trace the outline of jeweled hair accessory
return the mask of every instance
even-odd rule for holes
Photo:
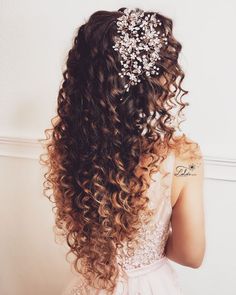
[[[123,15],[116,20],[118,37],[115,35],[113,48],[120,53],[121,59],[121,72],[118,73],[120,77],[128,76],[128,83],[124,86],[127,92],[129,91],[131,85],[137,85],[140,81],[139,76],[145,73],[147,76],[159,74],[159,68],[156,62],[161,59],[159,53],[162,46],[167,43],[167,39],[164,33],[163,34],[155,28],[162,25],[162,22],[156,17],[156,13],[148,14],[144,17],[144,11],[137,8],[133,10],[126,8]]]

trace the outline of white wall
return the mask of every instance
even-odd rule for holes
[[[42,196],[42,172],[36,160],[24,158],[8,157],[0,156],[1,198],[0,214],[1,218],[0,227],[1,241],[0,262],[0,295],[38,295],[43,294],[47,295],[60,294],[61,290],[70,278],[69,265],[64,259],[66,247],[54,243],[53,227],[53,216],[51,206],[46,198]]]
[[[236,60],[234,53],[236,48],[235,31],[236,21],[234,16],[236,5],[233,0],[221,1],[186,1],[182,0],[148,1],[86,1],[86,5],[81,1],[37,1],[33,0],[11,1],[0,0],[0,87],[1,91],[0,102],[0,191],[1,202],[0,213],[2,220],[0,227],[2,240],[0,272],[0,294],[7,295],[58,294],[69,279],[69,267],[64,258],[65,249],[55,244],[52,229],[53,219],[50,205],[42,195],[42,175],[37,159],[40,149],[36,139],[44,137],[44,129],[50,126],[50,120],[55,112],[57,91],[62,78],[61,73],[66,54],[71,45],[73,35],[79,25],[93,12],[99,9],[114,10],[124,6],[154,9],[173,18],[175,36],[184,45],[180,60],[186,75],[184,86],[190,93],[183,98],[190,103],[186,115],[187,121],[182,124],[182,129],[201,145],[206,163],[205,201],[206,206],[207,244],[207,256],[201,269],[193,270],[173,264],[178,271],[186,294],[236,294],[236,255],[234,250],[236,245],[235,215],[236,201],[236,178],[235,91],[234,93]]]

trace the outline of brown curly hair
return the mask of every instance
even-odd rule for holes
[[[63,81],[58,94],[57,115],[51,120],[52,128],[45,129],[46,141],[46,153],[40,155],[40,163],[49,168],[44,175],[44,193],[51,202],[55,203],[55,224],[56,234],[66,240],[70,251],[75,257],[73,263],[74,269],[86,278],[88,285],[98,288],[102,288],[112,292],[115,288],[118,271],[116,260],[117,247],[122,245],[122,241],[133,239],[141,223],[139,218],[141,209],[148,213],[148,198],[145,194],[148,185],[145,175],[149,175],[158,170],[162,161],[166,158],[170,149],[182,146],[187,140],[185,134],[179,137],[173,135],[182,121],[175,126],[171,124],[181,117],[181,112],[188,103],[182,101],[182,96],[189,92],[180,87],[185,75],[177,61],[182,46],[174,37],[172,32],[173,20],[157,12],[157,16],[162,22],[160,29],[168,37],[168,44],[161,49],[162,60],[159,64],[160,70],[159,76],[141,77],[142,82],[132,87],[128,93],[124,90],[125,81],[119,77],[120,66],[118,53],[113,50],[113,39],[116,34],[116,19],[122,15],[125,8],[121,8],[117,11],[97,11],[90,16],[87,22],[79,27],[66,61],[66,68],[63,72]],[[148,166],[142,165],[144,158],[152,159]],[[175,116],[170,112],[177,107],[178,111]],[[154,13],[148,10],[144,15]],[[48,196],[47,191],[52,191]]]

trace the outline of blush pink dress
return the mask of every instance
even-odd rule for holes
[[[160,171],[153,174],[151,183],[148,189],[147,194],[150,199],[150,207],[156,210],[152,220],[148,223],[143,223],[138,233],[134,251],[128,254],[128,245],[124,244],[122,251],[119,247],[117,255],[117,261],[122,270],[120,273],[118,282],[113,293],[115,295],[149,295],[153,294],[162,295],[183,295],[182,289],[179,283],[179,279],[176,272],[165,255],[164,249],[168,238],[170,227],[170,218],[172,213],[171,198],[171,188],[174,166],[175,155],[172,150],[163,162]],[[104,295],[111,294],[104,290],[98,290],[85,285],[78,275],[66,286],[61,295],[93,295]]]

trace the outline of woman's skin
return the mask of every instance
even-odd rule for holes
[[[184,160],[176,157],[171,193],[171,201],[173,210],[171,220],[171,224],[172,230],[169,236],[166,246],[166,256],[170,259],[180,264],[194,268],[198,268],[202,263],[205,251],[205,229],[204,218],[203,195],[203,184],[204,176],[203,159],[194,161]],[[200,148],[198,148],[198,153],[202,156]]]

